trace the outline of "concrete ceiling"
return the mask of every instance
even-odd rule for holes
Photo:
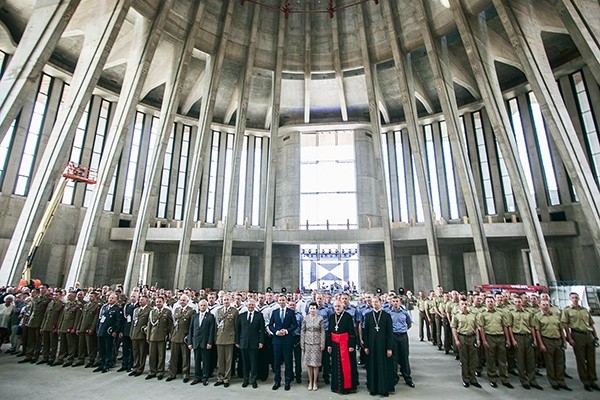
[[[280,124],[311,122],[340,122],[346,117],[351,121],[364,121],[369,119],[368,101],[357,18],[357,13],[363,12],[369,57],[375,68],[378,105],[384,124],[401,123],[405,117],[382,4],[372,1],[337,11],[332,19],[324,13],[293,13],[285,21],[285,34]],[[277,39],[280,13],[266,6],[278,7],[285,2],[278,0],[261,0],[264,6],[232,0],[234,4],[232,25],[216,101],[213,121],[233,125],[238,106],[237,101],[251,37],[252,17],[255,7],[260,7],[260,20],[256,40],[256,57],[252,76],[247,121],[247,128],[268,129],[271,115],[273,73],[276,63]],[[415,81],[415,95],[420,116],[441,112],[413,0],[390,1],[397,26],[402,53],[410,55]],[[208,55],[214,55],[221,40],[228,0],[206,0],[205,12],[197,22],[199,28],[194,52],[182,90],[179,112],[198,118]],[[446,40],[458,106],[479,100],[479,93],[447,0],[425,0],[435,35]],[[174,0],[164,34],[149,72],[142,97],[145,104],[159,107],[162,100],[169,63],[184,34],[192,1]],[[501,86],[506,89],[522,83],[525,79],[490,0],[470,0],[462,2],[468,14],[485,18],[494,44],[491,50],[495,58]],[[136,45],[134,27],[141,18],[152,18],[156,9],[156,0],[135,0],[113,48],[99,85],[117,93],[123,81],[131,46]],[[85,36],[85,27],[95,0],[83,0],[50,61],[66,71],[74,70]],[[0,13],[5,42],[18,42],[36,0],[5,0]],[[550,18],[544,38],[549,59],[554,67],[578,56],[576,47],[557,20]],[[316,11],[326,8],[327,0],[292,0],[292,8]],[[334,3],[340,8],[357,0],[338,0]],[[342,77],[336,80],[336,65]]]

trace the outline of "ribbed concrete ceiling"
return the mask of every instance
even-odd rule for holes
[[[383,6],[382,0],[378,4],[372,1],[336,12],[333,19],[322,13],[291,14],[285,21],[285,36],[280,124],[306,122],[305,106],[310,107],[309,122],[341,122],[346,114],[349,121],[363,121],[369,118],[367,96],[357,14],[362,13],[371,63],[376,67],[376,89],[381,100],[378,105],[385,124],[403,122],[404,115]],[[240,79],[243,74],[251,37],[252,17],[255,7],[260,7],[260,24],[256,41],[257,49],[250,94],[247,127],[266,130],[270,121],[273,73],[275,66],[280,12],[248,2],[244,6],[237,0],[232,0],[234,4],[232,25],[215,108],[214,122],[234,124]],[[413,0],[390,1],[402,52],[411,56],[419,116],[441,112],[422,38],[421,26]],[[194,55],[183,87],[179,112],[197,118],[201,102],[198,84],[206,66],[206,55],[215,55],[221,41],[228,0],[207,0],[199,26]],[[459,106],[478,100],[479,94],[447,0],[425,0],[428,18],[436,36],[445,38]],[[159,46],[145,86],[143,102],[160,107],[166,79],[165,69],[172,58],[176,45],[184,36],[192,2],[188,0],[175,0],[168,19],[164,36]],[[518,67],[518,63],[490,0],[462,1],[466,12],[472,16],[482,13],[487,23],[501,84],[505,89],[525,81]],[[155,14],[157,0],[136,0],[108,60],[100,85],[117,93],[121,85],[134,36],[134,24],[142,17],[149,19]],[[84,26],[91,14],[84,11],[94,6],[94,0],[83,0],[52,58],[52,62],[69,71],[73,71],[84,42]],[[557,66],[577,56],[577,50],[557,18],[549,11],[548,32],[545,38],[550,62]],[[35,0],[5,0],[0,17],[14,41],[18,41],[34,5]],[[327,0],[292,0],[292,7],[313,10],[326,8]],[[284,0],[261,0],[264,4],[276,6],[284,4]],[[338,8],[357,0],[336,0]],[[336,79],[336,65],[341,66],[341,85]],[[543,12],[548,2],[535,2]],[[311,77],[307,86],[305,76]]]

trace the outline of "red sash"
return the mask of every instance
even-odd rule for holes
[[[340,350],[340,355],[343,379],[343,389],[352,389],[352,381],[349,350],[348,344],[349,342],[349,337],[348,333],[337,334],[335,333],[331,333],[331,340],[334,342],[339,344]]]

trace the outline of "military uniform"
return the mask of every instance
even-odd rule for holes
[[[417,299],[417,308],[419,312],[419,337],[420,341],[424,341],[424,329],[426,330],[427,340],[431,342],[431,333],[429,324],[427,320],[427,299]]]
[[[146,337],[149,342],[149,362],[150,372],[147,378],[151,378],[157,375],[160,380],[164,376],[165,368],[166,344],[167,337],[172,330],[173,326],[173,318],[170,308],[164,307],[161,309],[155,308],[150,311],[146,333]]]
[[[560,314],[550,311],[546,314],[542,311],[535,315],[533,323],[534,328],[538,337],[540,347],[544,347],[545,351],[542,352],[546,366],[546,372],[548,381],[553,388],[558,388],[566,385],[565,380],[565,357],[563,349],[564,341],[564,337],[562,331],[563,327],[561,321]]]
[[[60,300],[56,299],[50,302],[48,306],[41,326],[41,330],[43,342],[43,354],[41,363],[47,362],[49,364],[53,364],[56,357],[58,346],[58,323],[65,304]]]
[[[595,349],[594,342],[597,338],[594,328],[593,329],[594,322],[588,310],[580,306],[576,308],[570,306],[563,309],[562,320],[563,324],[570,329],[570,337],[573,341],[578,373],[580,380],[584,386],[589,386],[596,387],[597,376],[596,371]]]
[[[478,384],[475,376],[478,364],[477,349],[477,315],[468,311],[464,313],[461,312],[453,316],[451,324],[452,330],[456,333],[455,337],[460,343],[458,350],[461,362],[461,373],[463,382],[469,384]]]
[[[216,342],[218,355],[217,359],[218,377],[218,382],[225,383],[229,383],[231,376],[231,370],[233,355],[233,349],[235,341],[235,329],[238,315],[238,311],[231,305],[227,310],[224,306],[217,311],[217,316],[216,321],[217,325]]]
[[[530,385],[534,387],[538,386],[535,373],[535,357],[533,344],[534,340],[532,335],[533,331],[533,315],[525,309],[515,309],[507,313],[508,323],[514,339],[517,344],[515,349],[516,353],[516,360],[519,373],[520,383],[525,386]]]
[[[65,366],[69,366],[72,365],[74,359],[77,351],[77,345],[78,343],[76,333],[76,325],[77,315],[80,311],[79,303],[75,300],[66,303],[65,305],[59,321],[58,330],[60,338],[60,348],[58,356],[57,364],[63,364],[64,359],[66,358]]]
[[[100,302],[98,300],[94,301],[90,301],[84,304],[81,311],[76,333],[79,336],[78,341],[78,360],[77,365],[84,365],[86,356],[89,358],[85,367],[92,367],[97,361],[97,348],[96,323],[101,306]]]
[[[189,380],[190,370],[190,350],[185,342],[185,338],[188,333],[192,317],[195,313],[195,309],[188,305],[187,306],[175,308],[173,330],[171,336],[171,357],[169,363],[169,378],[175,379],[180,357],[182,360],[182,372],[185,383]]]
[[[133,365],[131,374],[138,376],[142,374],[144,370],[147,356],[148,354],[148,344],[146,340],[146,333],[151,306],[147,305],[143,307],[139,307],[134,310],[130,333],[130,337],[132,341]]]
[[[427,301],[428,312],[430,317],[430,330],[432,335],[431,340],[434,346],[442,346],[438,341],[437,332],[437,320],[436,318],[437,314],[436,309],[437,307],[435,298],[429,298]]]
[[[491,384],[495,386],[499,375],[503,384],[509,384],[508,374],[507,376],[506,342],[505,329],[507,326],[506,316],[504,312],[495,309],[491,311],[487,310],[478,315],[478,326],[482,328],[485,339],[489,346],[487,350],[487,376]],[[496,368],[497,363],[498,371]]]
[[[31,309],[30,316],[26,326],[24,326],[24,335],[26,335],[27,346],[26,351],[26,358],[19,362],[33,361],[37,361],[41,350],[40,329],[49,300],[47,296],[43,295],[39,295],[30,299]]]

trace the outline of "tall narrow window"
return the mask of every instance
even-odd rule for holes
[[[227,134],[227,143],[225,164],[224,177],[223,197],[222,218],[223,222],[227,219],[228,213],[229,200],[231,189],[231,183],[233,168],[233,152],[235,135],[231,134]]]
[[[504,159],[498,143],[495,139],[495,143],[497,151],[502,187],[504,196],[505,208],[505,212],[515,212],[516,208],[514,198],[510,176],[506,167]]]
[[[387,193],[388,213],[392,221],[398,220],[394,214],[394,210],[392,208],[392,199],[391,184],[390,169],[392,166],[390,163],[390,159],[388,149],[388,137],[393,135],[393,131],[392,133],[383,134],[381,135],[382,141],[382,153],[384,168],[384,179]]]
[[[530,108],[533,116],[533,120],[536,133],[536,137],[542,166],[542,173],[545,181],[545,185],[547,193],[547,197],[550,205],[556,205],[560,204],[560,200],[557,182],[554,168],[552,160],[552,156],[548,140],[548,137],[540,107],[534,94],[531,91],[529,94]]]
[[[96,129],[89,168],[98,171],[105,144],[105,138],[109,128],[108,121],[110,113],[111,105],[109,101],[102,99],[98,118],[97,122]],[[86,185],[86,190],[84,200],[84,207],[88,206],[94,186],[92,185]]]
[[[215,223],[215,209],[216,193],[217,179],[219,155],[220,132],[213,131],[209,171],[208,194],[207,202],[206,223]]]
[[[152,118],[150,132],[150,136],[148,144],[148,148],[144,178],[144,185],[149,187],[150,183],[149,180],[152,167],[153,160],[155,155],[155,150],[157,146],[158,139],[160,126],[160,119],[154,115]]]
[[[174,146],[175,144],[175,138],[176,124],[173,124],[173,128],[169,138],[163,162],[160,185],[157,213],[157,218],[167,218],[167,213],[168,201],[172,167]]]
[[[262,171],[263,154],[262,150],[263,138],[256,137],[255,146],[254,165],[253,182],[253,189],[252,212],[251,224],[256,226],[260,225],[259,215],[260,205],[260,196],[262,179],[261,175]]]
[[[581,121],[583,126],[587,149],[590,160],[590,165],[597,183],[600,184],[600,145],[598,132],[598,128],[595,123],[592,109],[591,109],[585,82],[582,72],[577,72],[571,76],[575,88]]]
[[[536,202],[535,196],[535,192],[529,157],[527,150],[527,145],[525,139],[517,98],[509,99],[509,109],[513,130],[522,167],[525,174],[528,188],[534,202]]]
[[[183,125],[183,131],[181,149],[181,154],[179,162],[179,166],[177,184],[177,188],[175,201],[174,220],[183,220],[183,209],[185,198],[185,192],[187,176],[191,131],[191,127],[187,125]]]
[[[46,113],[48,99],[53,79],[49,76],[43,73],[32,115],[18,172],[14,193],[16,195],[25,196],[28,192],[31,174],[34,166],[39,144]]]
[[[433,140],[432,126],[427,124],[424,128],[426,153],[429,181],[431,193],[432,205],[433,210],[438,220],[442,215],[441,211],[440,192],[437,171],[435,148]]]
[[[17,117],[12,123],[7,132],[5,136],[0,144],[0,188],[1,188],[7,165],[8,161],[8,156],[10,153],[17,123]]]
[[[127,168],[124,192],[122,212],[127,214],[131,213],[133,204],[138,162],[139,161],[140,147],[145,116],[143,113],[137,112],[136,119],[133,131],[132,140],[129,155],[129,160]]]
[[[396,170],[398,178],[399,197],[400,209],[400,216],[399,220],[407,223],[409,222],[408,201],[408,190],[406,180],[405,163],[404,150],[402,136],[402,131],[394,131],[394,142],[396,158]]]
[[[450,213],[450,219],[459,219],[457,190],[455,181],[453,157],[446,122],[440,122],[440,126],[442,145],[443,160],[447,186],[448,198]]]
[[[424,222],[424,213],[421,194],[420,191],[420,187],[415,161],[413,156],[411,154],[411,161],[413,178],[414,186],[416,213],[416,222]]]
[[[473,115],[474,126],[478,152],[482,183],[485,199],[486,211],[488,215],[496,214],[496,210],[494,200],[493,188],[492,188],[490,168],[487,153],[487,149],[481,116],[481,112],[475,112]]]
[[[88,122],[90,106],[90,101],[88,103],[76,129],[69,160],[77,164],[81,163],[81,161],[86,134]],[[74,201],[75,189],[75,182],[71,180],[66,185],[62,200],[62,204],[72,205]]]
[[[245,215],[245,205],[246,187],[248,163],[248,153],[249,137],[244,135],[242,153],[241,155],[239,180],[238,197],[237,224],[240,225],[244,225]]]
[[[116,186],[120,170],[121,156],[115,168],[111,182],[108,190],[107,195],[104,206],[104,211],[114,211],[115,200]]]

